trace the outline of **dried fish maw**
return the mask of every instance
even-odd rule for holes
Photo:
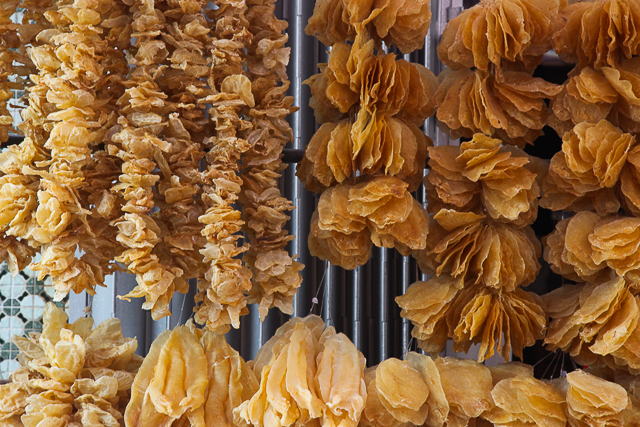
[[[391,358],[380,363],[376,369],[376,385],[380,401],[396,420],[402,423],[410,422],[415,425],[421,425],[425,422],[428,411],[426,401],[429,395],[429,389],[422,376],[409,362]]]
[[[556,154],[552,160],[549,172],[543,187],[545,194],[541,202],[543,207],[555,209],[566,209],[571,210],[572,205],[580,204],[580,198],[598,194],[603,189],[611,188],[617,185],[621,173],[631,149],[635,144],[635,137],[630,134],[626,134],[606,120],[594,124],[586,122],[580,123],[570,132],[564,134],[562,152]],[[617,211],[616,206],[612,204],[610,209],[605,210],[599,209],[599,214],[604,214]],[[571,205],[563,206],[561,199],[571,197]]]
[[[488,368],[481,364],[471,360],[447,357],[434,359],[439,372],[444,392],[451,408],[451,414],[466,420],[478,417],[485,411],[490,410],[494,405],[491,397],[492,383],[491,373]]]
[[[550,47],[550,41],[557,15],[566,3],[553,0],[536,3],[529,1],[512,1],[496,2],[485,0],[463,12],[448,23],[444,30],[441,41],[438,46],[438,58],[448,66],[456,69],[476,67],[487,71],[491,63],[498,67],[514,62],[523,64],[528,71],[532,71],[541,62],[542,56]]]
[[[300,323],[295,326],[290,338],[287,360],[286,388],[295,401],[301,413],[302,420],[319,418],[323,412],[324,406],[323,402],[318,396],[314,381],[316,374],[316,363],[315,340],[311,330],[304,323]]]
[[[472,213],[461,213],[456,211],[443,209],[434,216],[435,222],[431,224],[426,249],[417,253],[417,258],[423,271],[434,271],[437,275],[450,274],[461,287],[464,282],[481,283],[487,286],[511,290],[520,285],[533,281],[539,268],[537,259],[541,251],[540,245],[528,228],[517,229],[506,224],[497,223]]]
[[[364,380],[365,358],[345,334],[332,334],[324,341],[322,350],[317,357],[317,363],[318,367],[315,379],[318,392],[326,407],[321,419],[322,425],[333,426],[352,427],[358,425],[367,400],[366,386]]]
[[[577,63],[579,67],[592,66],[599,68],[603,66],[610,66],[615,67],[621,58],[628,58],[640,54],[640,41],[637,36],[634,29],[640,27],[640,7],[636,2],[627,0],[599,0],[591,2],[582,2],[570,5],[563,10],[558,18],[557,31],[553,37],[553,47],[563,60],[570,63]]]
[[[604,425],[622,425],[622,412],[629,404],[629,398],[625,389],[614,383],[596,377],[583,371],[579,370],[567,374],[568,388],[566,397],[568,421],[572,424],[591,426]]]
[[[207,360],[203,350],[196,337],[191,333],[187,327],[179,327],[172,331],[165,331],[154,340],[148,354],[139,370],[133,383],[131,399],[124,416],[127,427],[148,425],[161,426],[169,426],[187,411],[197,409],[204,402],[204,393],[207,383]],[[186,358],[190,358],[187,365],[185,365]],[[179,405],[184,399],[184,407]],[[169,368],[172,374],[167,376]],[[184,382],[189,379],[189,383]]]
[[[428,414],[424,425],[431,427],[440,427],[444,425],[447,419],[450,408],[443,389],[439,371],[434,361],[431,357],[414,352],[408,352],[404,359],[420,372],[424,381],[429,389],[429,395],[426,403],[429,408]]]
[[[565,405],[564,395],[550,384],[541,381],[529,376],[519,376],[498,382],[491,393],[494,402],[497,406],[482,416],[498,425],[505,425],[508,420],[509,425],[523,425],[555,427],[566,426]]]
[[[535,139],[542,134],[542,129],[547,123],[548,112],[545,99],[553,99],[561,92],[561,87],[530,76],[524,72],[504,71],[496,75],[478,69],[474,70],[461,69],[457,71],[445,70],[439,77],[440,84],[435,95],[435,103],[438,108],[437,116],[440,128],[454,138],[472,138],[474,134],[479,133],[500,139],[506,143],[522,147],[527,144],[532,144]]]

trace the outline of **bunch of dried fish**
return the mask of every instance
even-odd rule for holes
[[[127,427],[161,426],[193,426],[202,427],[210,425],[235,426],[241,425],[234,420],[233,410],[243,401],[248,399],[257,389],[257,381],[251,370],[237,352],[230,347],[223,336],[208,330],[197,329],[190,321],[186,326],[180,326],[171,331],[165,331],[156,338],[138,372],[132,385],[131,400],[124,415],[124,420]]]
[[[126,84],[127,89],[118,102],[121,108],[118,122],[121,130],[113,136],[109,151],[123,161],[119,183],[111,189],[125,201],[121,215],[114,223],[119,231],[117,239],[126,250],[115,260],[124,264],[137,278],[137,287],[122,298],[145,297],[144,309],[151,310],[154,320],[169,314],[168,304],[175,291],[185,293],[188,289],[183,270],[173,266],[162,264],[154,249],[163,239],[161,228],[150,214],[155,205],[153,191],[159,177],[155,172],[162,152],[170,152],[171,145],[162,135],[168,120],[165,103],[167,96],[159,86],[158,80],[162,77],[164,68],[162,63],[169,54],[168,47],[161,35],[165,28],[165,16],[155,4],[140,0],[131,5],[131,12],[134,16],[132,37],[136,38],[135,53],[130,62],[136,66],[129,74]]]
[[[9,133],[13,131],[13,118],[8,108],[8,101],[14,97],[13,89],[22,89],[20,84],[13,85],[10,79],[17,74],[13,63],[15,59],[11,49],[16,49],[20,44],[18,33],[20,25],[13,22],[12,19],[20,0],[10,0],[3,3],[0,7],[0,144],[6,142],[9,137]]]
[[[535,344],[536,339],[542,339],[546,325],[546,318],[540,298],[536,295],[518,288],[511,290],[497,290],[477,285],[470,285],[461,290],[456,287],[456,283],[448,276],[430,278],[427,282],[417,282],[410,286],[405,294],[395,299],[402,309],[401,316],[411,321],[415,325],[411,335],[416,338],[420,347],[428,353],[435,354],[443,351],[449,338],[453,339],[453,347],[455,351],[468,351],[472,344],[481,344],[478,360],[482,361],[492,356],[495,350],[507,360],[512,352],[522,358],[522,348]]]
[[[241,116],[242,109],[255,107],[251,82],[243,71],[244,47],[249,44],[251,37],[245,15],[247,7],[243,2],[225,0],[218,3],[219,8],[210,11],[208,18],[211,29],[211,36],[205,47],[212,57],[212,68],[207,78],[209,87],[201,91],[200,103],[211,105],[209,115],[214,125],[213,136],[205,138],[204,143],[209,150],[206,155],[207,170],[202,174],[203,184],[202,198],[207,211],[198,219],[204,226],[201,233],[207,240],[205,247],[201,250],[207,269],[203,277],[199,279],[195,320],[214,329],[225,329],[232,325],[239,328],[239,317],[248,313],[246,294],[251,290],[251,270],[237,257],[248,250],[248,245],[240,245],[238,241],[241,237],[238,233],[244,226],[240,211],[233,208],[240,195],[243,182],[238,174],[240,158],[251,148],[251,143],[242,137],[252,124]]]
[[[540,202],[542,207],[554,210],[566,210],[571,211],[594,210],[600,214],[616,213],[621,209],[617,194],[623,181],[619,179],[629,155],[638,151],[635,147],[637,139],[632,135],[624,132],[604,119],[595,124],[586,121],[579,123],[571,131],[564,134],[563,139],[562,151],[554,155],[551,161],[549,171],[543,185],[544,195]],[[624,182],[628,185],[629,173],[635,169],[631,163]],[[628,191],[632,197],[636,192]]]
[[[431,18],[430,2],[426,0],[397,0],[381,2],[354,0],[317,0],[315,5],[314,12],[305,29],[307,35],[314,36],[324,44],[330,46],[336,43],[354,39],[358,32],[366,31],[379,45],[382,40],[388,45],[396,45],[403,54],[424,47],[424,40],[430,26]]]
[[[572,4],[563,9],[558,20],[558,30],[553,36],[553,48],[564,61],[571,63],[577,63],[579,68],[592,66],[598,69],[604,66],[616,67],[620,61],[640,54],[640,40],[637,35],[637,30],[640,26],[640,5],[634,0],[591,0]]]
[[[496,74],[478,69],[465,69],[457,70],[447,69],[438,76],[440,84],[435,95],[439,127],[453,138],[471,138],[474,134],[479,133],[500,139],[507,143],[522,147],[528,144],[533,144],[535,139],[543,134],[542,129],[547,123],[549,113],[545,99],[553,99],[561,92],[562,87],[531,76],[527,72],[517,71],[499,70]]]
[[[596,68],[589,66],[581,69],[577,68],[572,71],[560,94],[553,100],[551,105],[553,113],[549,118],[549,123],[556,131],[561,136],[568,132],[576,125],[582,122],[597,123],[605,118],[626,132],[635,134],[640,132],[640,98],[640,58],[631,58],[618,63],[615,67],[607,66]]]
[[[202,227],[198,219],[205,211],[201,196],[201,177],[199,171],[200,162],[205,156],[203,141],[208,120],[205,116],[205,106],[198,103],[199,97],[195,92],[207,85],[203,78],[210,74],[204,47],[208,40],[209,24],[201,11],[207,6],[204,0],[192,1],[187,8],[178,0],[169,0],[163,13],[166,20],[163,38],[170,53],[166,59],[167,65],[163,72],[163,77],[157,81],[162,92],[167,95],[164,106],[168,115],[166,125],[163,130],[163,138],[168,144],[168,150],[157,155],[160,177],[156,184],[157,190],[155,204],[160,210],[151,215],[160,229],[162,240],[156,244],[154,252],[158,257],[160,264],[182,269],[182,281],[202,277],[206,268],[200,251],[207,241],[201,233]]]
[[[29,338],[14,337],[13,341],[20,350],[18,359],[22,365],[12,376],[12,382],[0,387],[2,402],[0,406],[0,420],[11,426],[33,427],[47,425],[57,426],[76,425],[80,426],[93,425],[116,427],[123,424],[123,415],[130,398],[134,377],[142,361],[142,357],[135,355],[137,340],[123,337],[118,319],[108,319],[93,329],[93,319],[81,318],[71,325],[63,310],[50,303],[44,309],[42,333],[32,333]]]
[[[259,388],[251,398],[243,402],[233,413],[252,426],[278,425],[285,426],[319,423],[318,425],[352,427],[357,426],[368,399],[364,377],[365,359],[345,335],[336,333],[333,327],[327,328],[322,319],[316,316],[309,316],[303,319],[294,318],[278,329],[275,334],[258,352],[254,361],[249,362],[256,376],[261,378]]]
[[[536,219],[541,183],[547,172],[547,163],[529,155],[514,147],[502,146],[500,140],[490,138],[481,134],[476,134],[471,141],[464,142],[459,146],[442,146],[428,148],[430,170],[424,181],[428,199],[428,210],[432,213],[437,213],[442,209],[454,209],[465,212],[487,213],[490,218],[520,227],[531,223]]]
[[[575,358],[578,363],[593,366],[609,365],[613,368],[629,369],[633,372],[640,372],[640,331],[637,327],[640,309],[640,301],[636,284],[618,276],[613,276],[610,280],[569,285],[567,284],[543,296],[545,312],[552,319],[545,340],[547,347],[551,350],[561,349]]]
[[[312,92],[310,104],[314,109],[317,121],[323,124],[307,146],[304,157],[298,165],[296,174],[310,191],[322,192],[319,207],[312,219],[309,246],[312,254],[349,270],[369,260],[372,243],[379,247],[395,248],[405,255],[424,248],[428,225],[425,211],[410,193],[419,187],[426,161],[427,149],[433,142],[418,128],[434,111],[433,99],[437,83],[434,75],[424,67],[376,50],[377,41],[387,34],[398,41],[401,32],[393,31],[394,21],[398,31],[405,25],[423,20],[425,35],[430,22],[429,1],[410,2],[398,1],[374,6],[373,2],[333,1],[318,1],[306,32],[317,35],[321,41],[333,44],[328,64],[320,64],[321,72],[307,80]],[[354,39],[353,46],[345,43],[346,39]]]
[[[595,212],[581,211],[574,216],[563,220],[557,224],[555,231],[545,238],[544,257],[550,264],[553,271],[571,280],[578,281],[587,281],[595,283],[608,280],[612,274],[637,279],[640,266],[640,256],[635,249],[640,243],[640,218],[614,215],[600,216]]]
[[[529,0],[507,0],[501,1],[483,0],[475,6],[463,11],[448,23],[444,30],[438,49],[438,58],[451,69],[472,68],[488,71],[491,65],[500,68],[522,68],[531,73],[542,61],[542,57],[551,47],[551,37],[558,14],[562,8],[566,6],[568,0],[547,0],[536,2]]]
[[[294,239],[285,228],[290,215],[286,213],[294,208],[292,203],[280,194],[278,180],[285,167],[282,163],[282,149],[293,137],[293,132],[285,117],[296,110],[293,106],[293,97],[284,95],[289,87],[286,69],[291,49],[284,46],[288,39],[286,34],[287,22],[277,19],[274,12],[276,0],[255,0],[248,3],[246,15],[252,35],[251,41],[247,46],[247,74],[252,83],[251,87],[255,104],[247,111],[252,126],[245,136],[251,147],[242,157],[242,174],[243,188],[240,198],[246,230],[249,237],[249,249],[242,260],[252,271],[252,287],[248,295],[248,303],[258,303],[258,310],[263,320],[271,307],[278,307],[283,313],[293,314],[293,298],[302,281],[302,276],[298,273],[304,266],[293,259],[285,249],[288,242]]]
[[[410,255],[412,251],[425,248],[429,225],[426,212],[408,191],[408,184],[395,177],[385,176],[374,176],[359,180],[357,184],[344,183],[328,189],[321,195],[317,210],[314,214],[309,237],[309,246],[311,254],[347,269],[352,269],[367,262],[370,256],[372,243],[379,247],[395,248],[405,256]]]

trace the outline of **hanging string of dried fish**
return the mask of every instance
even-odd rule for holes
[[[163,1],[153,2],[141,0],[134,2],[130,10],[134,17],[132,37],[136,38],[135,55],[131,55],[131,64],[137,66],[129,74],[124,95],[119,99],[120,115],[118,122],[123,129],[111,137],[112,143],[108,147],[109,153],[117,156],[123,161],[119,184],[113,186],[112,191],[121,196],[126,202],[122,209],[124,214],[112,222],[118,229],[117,239],[126,249],[116,260],[126,265],[129,272],[136,274],[137,284],[136,289],[121,298],[145,297],[144,309],[151,310],[153,319],[158,319],[170,314],[168,305],[174,292],[187,293],[188,284],[184,278],[182,269],[161,263],[158,255],[153,251],[162,238],[161,229],[150,214],[154,206],[153,187],[160,178],[154,171],[163,158],[162,153],[170,151],[172,145],[161,137],[167,125],[166,95],[159,87],[158,80],[162,78],[166,66],[162,64],[169,54],[162,36],[165,26],[165,18],[160,8],[166,5]]]
[[[240,245],[238,241],[241,237],[238,233],[244,225],[240,212],[233,207],[241,192],[242,180],[238,175],[240,157],[251,148],[250,142],[242,137],[251,127],[251,123],[240,117],[241,110],[255,106],[250,81],[243,71],[244,47],[250,44],[251,34],[247,28],[248,22],[245,17],[246,4],[231,0],[218,1],[218,9],[207,11],[212,34],[206,48],[211,57],[211,71],[208,77],[209,90],[200,90],[200,103],[211,104],[209,115],[215,127],[214,136],[205,138],[204,143],[209,149],[206,155],[207,168],[203,175],[203,188],[202,197],[207,210],[199,219],[204,226],[202,233],[208,240],[202,252],[207,269],[203,279],[199,279],[195,319],[198,323],[207,324],[210,328],[223,330],[232,325],[238,329],[240,316],[247,313],[245,293],[251,291],[251,272],[237,257],[248,249],[248,245]]]
[[[160,173],[156,205],[160,210],[152,215],[161,230],[162,241],[157,244],[155,251],[162,264],[179,268],[183,271],[183,278],[187,280],[202,277],[206,268],[200,251],[207,241],[201,233],[203,226],[197,219],[206,211],[200,196],[202,191],[199,165],[205,154],[203,143],[205,125],[209,122],[205,116],[204,105],[198,104],[198,96],[194,93],[194,89],[205,85],[203,78],[209,75],[204,48],[210,28],[202,9],[207,5],[204,0],[186,2],[175,0],[169,0],[164,15],[167,20],[163,37],[171,53],[162,79],[158,82],[163,92],[168,95],[165,105],[169,113],[167,126],[164,131],[164,138],[170,145],[169,150],[158,157]]]
[[[298,273],[304,266],[293,259],[284,248],[293,238],[284,227],[289,219],[288,211],[294,209],[292,202],[281,196],[279,188],[279,179],[284,168],[282,161],[282,149],[294,137],[285,117],[296,110],[293,106],[293,97],[285,95],[289,85],[286,70],[291,48],[284,47],[289,37],[284,33],[288,24],[275,16],[275,0],[250,0],[246,14],[252,36],[251,42],[247,47],[247,76],[251,79],[253,97],[256,105],[247,112],[252,128],[246,132],[245,138],[251,147],[242,157],[242,174],[243,188],[240,198],[245,228],[249,237],[250,248],[243,258],[243,262],[252,272],[252,287],[248,297],[248,303],[257,303],[261,319],[265,318],[270,308],[277,307],[286,314],[293,314],[293,298],[302,281],[302,276]]]

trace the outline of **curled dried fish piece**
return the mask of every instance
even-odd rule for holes
[[[354,39],[359,31],[368,30],[378,43],[383,40],[387,45],[396,45],[403,54],[423,47],[425,38],[431,22],[431,11],[429,1],[423,0],[414,1],[404,0],[396,0],[385,2],[380,4],[370,0],[363,1],[353,0],[318,0],[315,5],[314,12],[305,29],[307,35],[314,36],[324,44],[330,46],[336,43]]]
[[[303,159],[298,165],[296,174],[310,191],[321,192],[327,188],[343,182],[357,173],[368,175],[380,173],[397,177],[410,183],[410,192],[417,188],[426,162],[427,148],[434,144],[417,126],[400,119],[375,116],[376,123],[371,123],[371,128],[357,134],[359,141],[351,140],[351,133],[354,125],[348,121],[342,121],[338,123],[325,123],[312,138],[306,149]],[[355,150],[354,145],[360,146]]]
[[[502,380],[496,384],[491,392],[492,398],[496,406],[481,416],[496,425],[503,425],[514,424],[528,426],[561,427],[566,425],[567,421],[565,414],[566,408],[565,397],[563,393],[552,385],[529,376],[515,376],[517,377]]]
[[[566,397],[567,403],[567,414],[569,423],[573,425],[583,425],[591,427],[601,425],[623,425],[623,417],[622,413],[629,404],[629,398],[625,389],[619,385],[594,376],[581,370],[568,373],[566,379],[568,385]]]
[[[188,411],[193,412],[199,409],[204,403],[204,394],[208,383],[207,372],[207,358],[197,338],[188,326],[180,326],[171,331],[165,331],[155,340],[133,383],[131,400],[124,415],[127,426],[169,426]]]
[[[454,210],[442,209],[434,217],[427,239],[427,249],[414,252],[422,270],[426,272],[434,272],[437,276],[448,275],[452,277],[456,287],[461,288],[467,284],[480,284],[496,289],[511,291],[517,287],[531,283],[535,278],[540,267],[537,260],[541,254],[540,243],[529,226],[519,229],[507,224],[496,222],[484,216],[470,212],[463,213]]]
[[[552,48],[550,42],[558,14],[566,4],[566,0],[547,0],[535,3],[529,0],[512,0],[497,2],[490,0],[484,0],[474,6],[464,10],[456,17],[447,23],[438,46],[438,57],[446,65],[454,69],[475,67],[482,70],[488,71],[491,64],[499,68],[504,65],[508,66],[514,63],[525,68],[528,72],[532,72],[542,61],[542,55]]]
[[[439,75],[440,85],[435,95],[435,102],[438,109],[437,116],[440,128],[454,138],[471,138],[476,133],[482,133],[488,136],[498,138],[507,143],[522,147],[528,144],[532,144],[537,137],[543,134],[542,129],[546,124],[549,114],[545,100],[555,98],[563,88],[540,79],[532,77],[526,73],[515,71],[503,71],[493,74],[486,71],[465,69],[455,71],[448,69]]]
[[[570,63],[577,63],[580,68],[591,66],[598,68],[605,66],[616,66],[621,59],[634,56],[640,54],[640,41],[637,37],[634,29],[640,25],[640,6],[633,0],[596,0],[572,4],[563,9],[558,20],[558,30],[553,36],[553,47],[563,60]]]
[[[578,281],[584,280],[596,283],[602,281],[613,272],[619,276],[623,276],[628,273],[635,274],[640,267],[638,256],[635,249],[640,243],[637,227],[640,219],[632,217],[612,215],[603,217],[593,212],[578,212],[575,216],[561,221],[552,234],[546,237],[545,258],[551,265],[552,269],[570,279]],[[567,235],[572,236],[567,240]]]
[[[555,210],[589,209],[589,205],[593,202],[593,208],[601,215],[618,212],[620,205],[615,196],[615,190],[629,155],[638,150],[632,150],[636,142],[634,136],[624,132],[604,119],[595,124],[584,122],[577,125],[569,132],[564,134],[563,139],[562,151],[554,155],[551,161],[549,171],[543,185],[544,196],[541,200],[542,207]]]
[[[429,148],[431,169],[425,180],[430,211],[436,213],[445,208],[458,209],[462,211],[480,211],[480,203],[490,217],[498,221],[511,223],[520,226],[533,222],[537,215],[538,198],[540,194],[540,183],[546,173],[546,164],[516,149],[501,146],[502,142],[477,133],[471,141],[464,142],[458,147],[444,146]]]

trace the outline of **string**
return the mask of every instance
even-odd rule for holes
[[[318,296],[323,285],[327,274],[328,268],[328,264],[327,262],[326,267],[323,276],[316,292],[316,296],[312,298],[312,304],[309,312],[308,315],[312,314],[315,307],[318,303]]]

